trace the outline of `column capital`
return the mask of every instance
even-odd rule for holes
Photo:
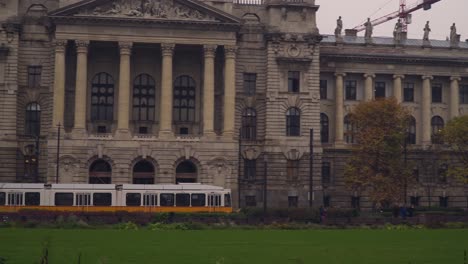
[[[424,80],[428,80],[426,79],[431,80],[432,80],[435,78],[431,75],[423,75],[421,78]]]
[[[450,76],[450,81],[456,81],[460,82],[461,81],[461,77],[459,76],[452,76],[451,78]]]
[[[237,51],[238,47],[234,45],[226,45],[224,46],[225,54],[226,58],[235,58]]]
[[[405,77],[405,75],[401,74],[395,74],[394,76],[393,74],[393,79],[404,79]]]
[[[67,40],[60,40],[58,39],[53,42],[53,47],[55,47],[55,51],[58,52],[65,52],[67,45]]]
[[[207,57],[214,57],[216,53],[217,45],[205,45],[203,47],[205,59]]]
[[[336,77],[345,77],[346,75],[346,73],[342,72],[337,72],[333,75]]]
[[[371,73],[367,73],[363,74],[364,78],[371,78],[373,79],[377,76],[375,74]]]
[[[175,44],[169,43],[161,43],[161,46],[162,56],[170,56],[172,57],[174,52]]]
[[[120,42],[118,43],[119,45],[120,55],[130,55],[132,50],[133,43],[131,42]]]
[[[75,42],[77,53],[87,53],[88,51],[89,43],[91,43],[87,40],[75,40]]]

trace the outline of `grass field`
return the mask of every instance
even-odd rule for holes
[[[2,228],[0,232],[0,256],[7,259],[7,264],[20,263],[38,263],[45,241],[49,240],[49,264],[69,264],[78,263],[78,256],[81,252],[81,263],[89,264],[100,263],[139,263],[166,264],[170,263],[205,264],[260,264],[329,263],[416,264],[464,264],[464,250],[468,250],[468,230],[307,230],[297,231],[265,230],[207,230],[193,231],[105,230],[84,230],[12,229]]]

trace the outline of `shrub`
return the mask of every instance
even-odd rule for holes
[[[130,221],[127,221],[129,222],[121,223],[116,225],[116,228],[122,230],[136,230],[140,229],[137,227],[139,226],[134,223]]]

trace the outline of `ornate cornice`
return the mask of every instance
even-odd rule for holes
[[[236,55],[238,48],[237,46],[230,45],[226,45],[225,47],[224,45],[225,54],[226,58],[230,58],[234,59]]]
[[[132,51],[133,42],[120,42],[118,43],[119,45],[120,55],[130,55]]]
[[[450,81],[456,81],[460,82],[462,78],[459,76],[452,76],[451,78],[450,76]]]
[[[393,79],[404,79],[405,77],[405,75],[401,74],[395,74],[394,76],[393,74]]]
[[[66,40],[56,40],[52,42],[52,44],[55,49],[56,53],[59,52],[65,52],[67,46],[67,42],[69,42]]]
[[[212,58],[214,57],[216,53],[217,45],[205,45],[203,46],[204,54],[205,58]]]
[[[90,41],[84,40],[75,40],[75,42],[77,53],[87,53]]]
[[[168,56],[172,57],[174,52],[175,44],[169,43],[161,43],[161,46],[162,56]]]

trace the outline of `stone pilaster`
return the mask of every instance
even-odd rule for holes
[[[54,82],[53,109],[53,115],[52,128],[55,132],[55,127],[60,123],[63,127],[64,121],[64,106],[65,84],[65,52],[67,44],[67,40],[57,40],[54,42],[55,50],[55,59]]]
[[[203,133],[205,136],[214,134],[214,72],[214,62],[217,45],[204,45],[204,79],[203,102]]]
[[[76,82],[75,91],[75,103],[74,124],[73,133],[84,133],[86,126],[86,112],[87,100],[86,102],[87,94],[87,77],[88,51],[89,41],[75,41],[76,45],[77,57]]]
[[[234,133],[235,113],[235,67],[236,63],[235,60],[236,56],[237,48],[236,46],[225,46],[225,76],[224,89],[225,87],[224,96],[224,127],[223,134],[226,136],[231,136],[231,138]]]
[[[344,141],[344,133],[343,129],[344,123],[344,95],[343,97],[344,89],[344,83],[343,78],[347,75],[344,73],[335,73],[336,78],[335,93],[335,145],[338,146],[343,145]]]
[[[173,56],[175,44],[161,43],[162,57],[162,74],[161,79],[162,81],[161,94],[160,125],[159,132],[160,136],[163,135],[172,135],[172,116],[173,108],[172,110],[173,96]]]
[[[434,78],[431,76],[422,76],[422,83],[423,81],[422,90],[421,115],[421,125],[422,145],[431,145],[431,80]]]
[[[372,100],[374,96],[374,92],[373,81],[376,75],[367,73],[365,74],[364,75],[365,82],[364,91],[364,101],[370,101]]]
[[[449,112],[449,116],[451,120],[459,115],[459,106],[460,102],[459,93],[459,83],[462,79],[459,77],[455,76],[450,78],[451,82],[450,89],[450,103],[449,108],[450,106]]]
[[[399,104],[400,103],[401,103],[403,99],[402,98],[402,80],[403,80],[405,76],[397,74],[393,76],[393,95]]]
[[[118,117],[117,130],[119,134],[128,134],[129,127],[130,97],[130,60],[132,49],[132,42],[119,42],[120,58],[119,84],[118,109]]]

